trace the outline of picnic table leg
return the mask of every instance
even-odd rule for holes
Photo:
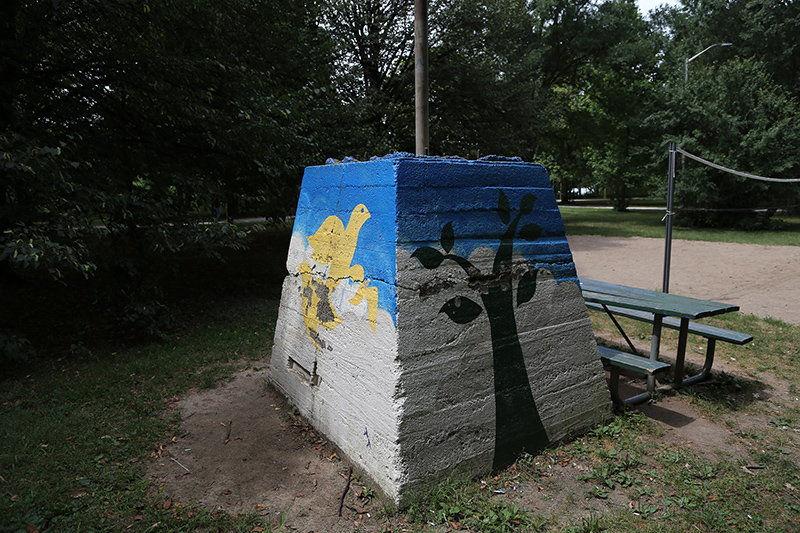
[[[709,376],[713,365],[716,341],[715,339],[709,339],[706,352],[706,357],[702,371],[699,374],[683,379],[683,385],[687,386],[704,380]]]
[[[674,383],[674,388],[680,388],[683,384],[685,360],[685,354],[688,335],[689,319],[685,317],[681,317],[678,345],[675,368]]]
[[[634,355],[640,355],[638,351],[635,347],[630,339],[613,314],[608,308],[605,304],[601,304],[606,313],[621,334],[631,350]]]
[[[615,366],[611,366],[610,371],[610,382],[609,386],[612,402],[616,405],[624,408],[624,401],[621,397],[619,391],[619,386],[620,368]]]
[[[650,360],[658,360],[659,355],[663,316],[655,313],[654,317],[651,343]],[[655,376],[648,376],[647,381],[647,389],[651,394],[655,389]]]

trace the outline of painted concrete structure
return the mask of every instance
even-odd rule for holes
[[[326,434],[389,498],[402,505],[410,490],[459,468],[478,475],[510,463],[522,452],[532,453],[610,417],[611,405],[606,381],[549,178],[541,165],[491,157],[477,161],[396,154],[369,161],[306,168],[291,242],[271,364],[271,380],[313,425]]]

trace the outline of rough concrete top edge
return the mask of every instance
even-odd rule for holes
[[[369,161],[385,161],[414,160],[421,162],[454,163],[465,163],[469,164],[482,163],[510,163],[543,166],[539,163],[525,162],[521,157],[515,156],[487,155],[476,160],[472,160],[457,156],[445,156],[417,155],[406,152],[396,152],[382,156],[372,156]],[[368,161],[361,161],[353,157],[348,156],[341,160],[330,158],[326,159],[326,165],[359,163],[363,163]]]

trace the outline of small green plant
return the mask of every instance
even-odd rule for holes
[[[565,530],[565,533],[598,533],[604,530],[602,518],[593,515],[591,516],[582,518],[580,525],[570,527]]]
[[[620,436],[622,432],[622,428],[617,420],[616,420],[608,424],[597,426],[591,429],[587,434],[594,437],[616,437]]]
[[[444,524],[451,528],[465,527],[477,532],[486,533],[509,533],[525,530],[539,529],[544,523],[542,518],[537,519],[507,499],[496,499],[486,488],[489,484],[483,483],[483,491],[477,484],[466,478],[450,478],[429,490],[424,498],[416,498],[406,512],[414,522],[423,521]]]

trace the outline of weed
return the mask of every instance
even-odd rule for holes
[[[465,526],[477,532],[494,533],[508,533],[526,529],[538,529],[545,523],[541,518],[537,519],[506,499],[493,499],[488,490],[482,490],[469,480],[469,478],[449,478],[435,487],[425,489],[426,496],[413,502],[407,511],[410,518],[415,521],[423,521],[448,525],[454,528]],[[488,483],[484,482],[483,487],[487,487]]]
[[[565,530],[565,533],[597,533],[602,531],[605,529],[602,524],[602,518],[593,515],[591,516],[582,518],[580,525],[570,527]]]

